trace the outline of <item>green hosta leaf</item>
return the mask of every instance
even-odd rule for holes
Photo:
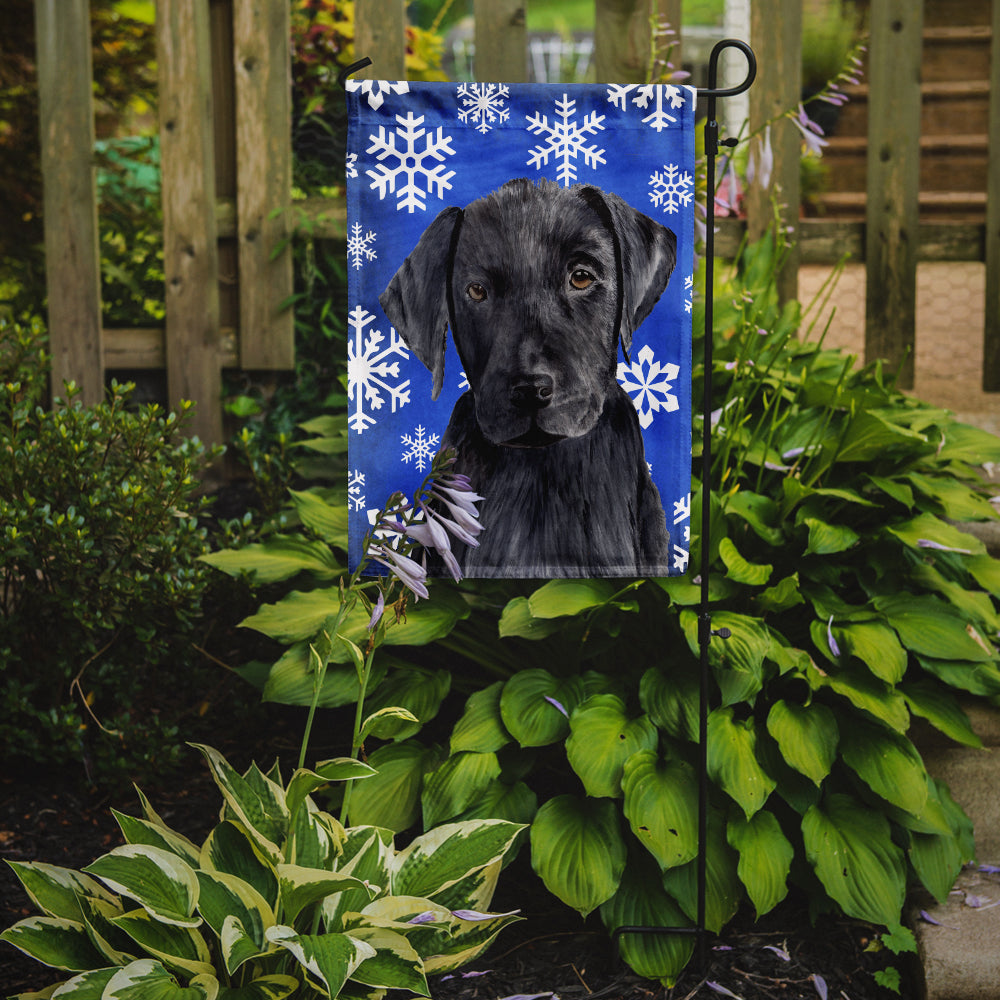
[[[807,673],[807,680],[814,689],[825,687],[846,699],[856,707],[868,712],[899,732],[905,732],[909,724],[909,714],[901,694],[883,682],[872,676],[867,670],[843,667],[830,674],[823,674],[813,666]]]
[[[513,844],[522,826],[499,820],[478,820],[442,825],[415,838],[407,848],[397,854],[392,875],[392,893],[434,898],[451,886],[477,871],[500,861]]]
[[[500,638],[515,637],[530,639],[543,639],[561,630],[565,625],[558,620],[536,618],[531,613],[528,598],[518,597],[509,601],[502,612],[499,624],[499,633]]]
[[[380,727],[379,737],[385,739],[391,738],[399,741],[415,735],[422,725],[435,717],[444,698],[450,689],[451,675],[448,671],[440,670],[435,671],[412,667],[393,671],[374,691],[366,702],[366,708],[372,711],[389,708],[401,708],[410,712],[416,721],[395,720],[385,720]]]
[[[684,927],[692,924],[675,901],[663,889],[655,866],[640,857],[630,858],[618,889],[612,897],[600,906],[600,914],[606,928],[612,933],[619,927],[649,926],[654,927]],[[690,960],[694,947],[694,935],[668,934],[625,933],[619,939],[620,955],[638,975],[657,980],[670,988]]]
[[[911,579],[917,586],[912,589],[923,589],[935,592],[968,619],[985,629],[988,634],[996,635],[1000,630],[1000,620],[991,595],[982,591],[970,589],[967,585],[960,584],[948,579],[933,566],[926,562],[912,568]]]
[[[483,753],[496,751],[510,742],[511,738],[503,724],[500,709],[500,697],[503,687],[503,681],[498,681],[468,697],[463,715],[454,726],[450,743],[451,752],[470,751]]]
[[[544,746],[563,739],[569,731],[569,716],[584,697],[583,685],[579,677],[560,679],[541,669],[529,669],[517,673],[505,683],[500,700],[501,716],[505,727],[522,746]]]
[[[912,509],[914,502],[913,490],[903,482],[885,477],[867,475],[866,479],[891,498],[908,509]]]
[[[260,977],[245,985],[238,987],[223,988],[219,994],[218,1000],[284,1000],[293,994],[300,984],[299,980],[287,975],[274,974]]]
[[[348,521],[347,505],[342,502],[330,503],[319,493],[313,490],[299,491],[290,489],[289,494],[296,512],[304,525],[326,542],[338,545],[345,550],[347,545]]]
[[[958,461],[977,466],[985,462],[1000,462],[1000,446],[996,435],[980,428],[950,420],[943,435],[944,439],[936,458],[941,462]]]
[[[156,960],[141,959],[116,972],[106,985],[102,1000],[216,1000],[219,994],[219,982],[210,974],[198,975],[185,987],[180,986],[175,978]]]
[[[341,595],[338,587],[325,587],[306,592],[294,590],[276,603],[262,605],[257,613],[240,622],[241,627],[251,628],[285,644],[312,639],[330,618],[337,615],[341,607]]]
[[[833,631],[842,651],[856,657],[865,663],[873,675],[891,685],[897,684],[906,672],[907,654],[893,630],[877,622],[861,622],[834,626]]]
[[[581,780],[588,796],[616,798],[621,796],[622,771],[626,760],[638,750],[654,750],[658,741],[658,731],[647,715],[630,720],[626,714],[624,701],[614,695],[593,695],[575,709],[570,720],[571,733],[566,742],[566,753],[569,764]]]
[[[358,889],[367,890],[362,881],[350,875],[332,871],[324,871],[295,865],[279,864],[277,868],[281,895],[283,918],[294,921],[305,907],[324,899],[329,896],[350,889]]]
[[[112,809],[113,814],[127,842],[131,844],[143,844],[156,847],[173,853],[192,866],[197,865],[200,851],[188,838],[158,823],[129,816]]]
[[[783,758],[791,767],[810,778],[817,787],[830,772],[836,757],[839,733],[834,713],[827,707],[815,701],[805,706],[779,699],[773,705],[767,718],[767,729],[778,744]]]
[[[981,747],[983,742],[973,729],[969,718],[950,690],[930,680],[904,682],[900,689],[911,712],[925,719],[950,738],[963,745],[976,748]]]
[[[82,923],[64,918],[35,916],[20,921],[0,933],[0,940],[7,942],[47,966],[68,971],[80,971],[105,966],[105,960],[92,944],[85,927]]]
[[[7,861],[35,906],[48,916],[59,917],[78,922],[84,917],[78,897],[89,896],[112,903],[116,900],[96,879],[74,870],[38,862]]]
[[[719,541],[719,554],[727,569],[727,576],[735,582],[751,586],[762,586],[768,582],[773,570],[773,564],[755,564],[748,561],[742,556],[730,538],[726,537]]]
[[[927,476],[917,473],[909,473],[906,477],[917,489],[920,493],[939,504],[944,517],[952,521],[994,520],[996,513],[987,499],[954,478],[945,476]]]
[[[787,880],[795,850],[783,833],[775,815],[763,809],[748,820],[737,816],[727,825],[728,844],[740,853],[737,872],[755,908],[758,919],[779,903],[788,894]]]
[[[995,597],[1000,597],[1000,560],[987,554],[964,559],[964,565],[979,585]]]
[[[144,844],[134,845],[130,844],[115,848],[83,870],[100,878],[111,890],[136,901],[154,918],[164,923],[184,927],[195,927],[202,921],[195,913],[199,892],[198,880],[191,866],[171,852]]]
[[[918,445],[926,443],[926,438],[920,434],[888,421],[870,410],[862,410],[853,419],[841,442],[836,458],[837,462],[869,461],[879,457],[889,449],[897,446]]]
[[[775,585],[764,590],[754,598],[757,607],[764,613],[770,612],[775,613],[784,611],[803,603],[805,600],[799,589],[799,576],[797,572],[782,579]]]
[[[892,842],[889,823],[882,814],[843,794],[832,794],[822,803],[810,808],[803,819],[802,828],[807,858],[827,892],[841,907],[848,916],[888,926],[899,923],[905,892],[905,866],[901,850]]]
[[[406,708],[395,706],[379,709],[365,718],[359,733],[360,740],[365,740],[370,736],[385,740],[391,739],[398,735],[403,738],[417,732],[422,724],[420,719]]]
[[[341,757],[318,763],[314,770],[299,769],[293,774],[286,791],[286,806],[290,814],[296,813],[307,797],[320,788],[334,781],[356,780],[370,778],[377,774],[376,769],[361,761],[348,757]]]
[[[733,708],[713,709],[708,718],[708,773],[712,780],[738,803],[748,818],[761,808],[776,784],[758,763],[756,752],[757,737],[753,718],[738,721],[733,718]]]
[[[291,645],[271,667],[263,684],[262,700],[289,705],[310,706],[315,698],[316,675],[311,662],[309,642],[301,642]],[[353,666],[341,666],[331,663],[324,674],[317,702],[317,707],[334,708],[356,702],[359,694],[359,684],[357,674]],[[385,655],[375,658],[369,682],[369,687],[377,686],[385,676],[387,663]],[[342,643],[335,648],[345,649]]]
[[[114,919],[123,914],[124,910],[120,902],[110,903],[105,900],[85,895],[80,900],[84,923],[92,942],[105,958],[105,965],[123,966],[137,957],[134,942],[113,923]]]
[[[425,827],[429,828],[456,817],[471,805],[500,774],[501,770],[495,753],[462,752],[451,756],[436,770],[426,776],[421,800]]]
[[[289,951],[312,979],[320,984],[332,997],[337,996],[347,980],[365,960],[375,957],[377,951],[370,945],[347,934],[337,933],[318,935],[299,935],[289,926],[278,925],[267,930],[267,937],[270,942]]]
[[[986,662],[976,663],[965,660],[961,661],[940,660],[930,657],[918,656],[917,660],[923,669],[949,686],[977,695],[986,696],[1000,695],[1000,669],[992,663]]]
[[[385,928],[360,926],[351,930],[351,936],[372,946],[375,950],[375,955],[365,960],[351,975],[352,980],[369,986],[387,989],[403,989],[422,996],[430,996],[421,957],[403,935]]]
[[[944,660],[965,660],[980,662],[996,659],[996,653],[979,632],[959,613],[936,598],[929,596],[885,595],[874,598],[875,607],[884,614],[889,623],[897,632],[904,646],[918,654]]]
[[[986,550],[983,542],[971,535],[929,513],[923,513],[907,521],[888,526],[886,530],[897,537],[906,545],[915,549],[922,549],[921,542],[930,542],[947,548],[966,552],[972,555],[984,555]]]
[[[907,812],[919,815],[927,799],[927,775],[920,756],[909,739],[900,734],[855,718],[850,721],[849,737],[841,741],[840,753],[850,768],[878,795]]]
[[[234,915],[229,915],[224,918],[219,935],[222,956],[228,971],[231,975],[247,962],[260,957],[275,948],[270,944],[263,946],[255,938],[254,933],[245,926],[241,920]]]
[[[274,535],[262,543],[252,543],[238,549],[212,552],[198,558],[231,576],[249,575],[256,584],[267,584],[289,579],[302,572],[308,573],[322,580],[334,579],[346,571],[338,563],[327,544],[295,536]]]
[[[847,526],[830,524],[815,518],[808,517],[803,519],[808,529],[808,541],[805,555],[829,555],[839,553],[851,548],[858,540],[860,536],[854,530]]]
[[[723,695],[724,704],[729,705],[744,701],[751,701],[763,685],[763,665],[771,646],[770,633],[760,620],[744,615],[728,612],[715,612],[712,616],[712,627],[715,632],[726,627],[731,633],[729,637],[713,636],[708,649],[708,657]],[[686,610],[681,613],[680,620],[692,654],[700,657],[697,614]]]
[[[365,826],[355,826],[348,831],[338,866],[341,874],[353,876],[378,891],[387,890],[390,882],[391,859],[393,851],[391,831]],[[366,889],[349,889],[324,899],[321,906],[326,930],[347,930],[343,925],[344,914],[364,910],[371,903],[371,892]]]
[[[528,597],[529,610],[534,618],[548,619],[579,614],[590,609],[604,605],[614,596],[618,589],[612,581],[600,579],[557,579],[547,583]]]
[[[562,795],[547,800],[538,811],[530,833],[532,866],[551,893],[585,916],[611,897],[617,891],[626,864],[626,848],[620,830],[617,807],[609,800]]]
[[[957,838],[954,834],[930,834],[915,832],[910,834],[909,859],[921,882],[939,903],[945,903],[965,860]]]
[[[626,761],[622,781],[624,796],[624,813],[635,836],[656,860],[662,870],[688,863],[698,852],[697,782],[690,766],[678,760],[660,760],[653,750],[645,750],[635,754]]]
[[[726,498],[725,509],[727,515],[734,515],[747,523],[758,536],[770,546],[777,547],[782,544],[784,537],[778,505],[769,497],[746,490],[741,490]]]
[[[117,966],[88,971],[73,977],[57,987],[49,987],[45,992],[16,995],[9,1000],[42,1000],[42,998],[55,997],[59,1000],[102,1000],[106,986],[119,970]]]
[[[478,917],[474,920],[466,920],[455,917],[448,932],[439,932],[439,943],[425,959],[424,968],[427,974],[437,974],[452,971],[471,962],[484,952],[503,928],[521,919],[516,912],[495,915],[485,919]],[[454,914],[461,914],[463,910],[456,908]]]
[[[643,675],[640,682],[639,695],[640,705],[657,726],[676,739],[692,741],[697,741],[699,729],[699,678],[691,663],[683,661],[672,665],[670,674],[657,667],[651,667]]]
[[[271,863],[256,845],[243,825],[229,821],[223,821],[211,832],[202,847],[199,867],[205,871],[225,873],[236,877],[252,886],[273,908],[277,902],[277,876]]]
[[[350,818],[352,825],[370,825],[400,832],[413,825],[420,816],[420,797],[425,773],[437,765],[439,757],[437,752],[414,741],[406,741],[381,747],[369,756],[369,762],[377,772],[375,776],[360,783],[352,789],[350,804]]]
[[[275,917],[270,905],[251,885],[233,876],[222,873],[199,871],[198,876],[200,886],[199,911],[213,931],[225,943],[224,930],[227,920],[238,921],[239,929],[238,940],[249,939],[252,949],[251,954],[236,957],[233,948],[224,948],[228,972],[232,975],[243,961],[260,953],[265,950],[264,930],[275,923]],[[230,929],[228,937],[232,938],[234,932]]]
[[[497,780],[490,783],[462,814],[456,818],[463,820],[495,818],[526,825],[531,823],[537,811],[538,806],[536,794],[523,782],[508,784],[501,780]]]
[[[213,971],[210,952],[202,935],[196,929],[162,923],[149,915],[145,910],[138,909],[113,918],[112,923],[123,931],[148,953],[161,961],[170,968],[181,970],[187,975],[210,975]]]

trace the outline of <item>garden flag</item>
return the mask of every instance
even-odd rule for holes
[[[347,81],[347,199],[350,561],[353,569],[362,557],[363,538],[392,492],[413,496],[442,446],[457,449],[456,471],[465,474],[481,499],[478,543],[453,546],[465,576],[525,578],[663,576],[685,572],[688,563],[691,468],[691,328],[694,222],[694,89],[679,86],[389,82]]]

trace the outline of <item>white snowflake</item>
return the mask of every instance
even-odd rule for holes
[[[425,427],[417,425],[412,435],[408,434],[401,435],[401,442],[405,447],[401,460],[408,465],[413,459],[417,471],[424,471],[436,452],[440,439],[439,435],[435,434],[425,437]]]
[[[358,153],[348,153],[346,156],[345,168],[346,172],[346,177],[352,179],[358,177],[357,168]]]
[[[684,280],[685,299],[684,304],[685,312],[689,314],[692,312],[694,292],[693,289],[693,275],[687,275]]]
[[[386,402],[383,393],[388,395],[392,413],[409,402],[409,379],[399,382],[400,368],[399,359],[405,360],[409,357],[406,345],[391,326],[388,345],[382,346],[385,336],[378,330],[366,330],[376,317],[359,305],[352,310],[347,320],[353,331],[348,338],[348,399],[353,406],[348,419],[349,426],[360,434],[378,421],[366,409],[372,411],[380,410]]]
[[[689,205],[693,197],[693,179],[691,173],[681,172],[677,164],[664,164],[663,173],[656,171],[651,175],[649,186],[653,189],[649,194],[654,205],[662,206],[665,213],[677,213],[681,207]]]
[[[621,85],[612,84],[608,86],[607,101],[627,112],[628,95],[634,90],[638,91],[631,99],[633,105],[645,111],[653,103],[655,108],[641,121],[659,132],[673,124],[677,124],[678,119],[667,111],[667,107],[675,111],[687,102],[682,88],[671,85],[658,85],[654,84],[640,85],[633,84]]]
[[[356,469],[348,473],[348,508],[357,511],[364,510],[366,505],[366,499],[362,491],[365,486],[365,474],[359,470]]]
[[[585,138],[605,129],[603,123],[605,116],[593,112],[585,116],[581,125],[571,119],[575,114],[575,100],[569,100],[565,92],[561,100],[556,100],[557,118],[550,124],[547,116],[536,114],[527,116],[528,132],[545,137],[545,144],[532,147],[527,163],[539,170],[549,163],[550,156],[554,155],[559,164],[557,178],[566,188],[577,180],[575,161],[582,153],[585,164],[593,169],[606,162],[604,158],[605,151],[594,144],[586,145]]]
[[[677,545],[672,545],[673,555],[673,568],[682,574],[687,570],[689,562],[689,551]]]
[[[362,236],[362,228],[359,222],[355,222],[351,228],[351,232],[347,239],[346,253],[356,269],[360,269],[365,261],[371,261],[376,259],[376,253],[372,246],[376,238],[376,233],[370,230]]]
[[[638,413],[640,424],[643,429],[649,427],[658,411],[672,412],[678,409],[679,401],[672,391],[672,382],[680,376],[679,366],[672,363],[662,365],[654,359],[654,354],[649,345],[645,345],[630,364],[620,362],[617,369],[617,379],[629,394]]]
[[[396,115],[397,126],[394,133],[387,133],[385,127],[379,126],[378,135],[370,134],[368,153],[377,153],[378,164],[374,170],[366,170],[366,174],[373,179],[369,187],[378,190],[380,200],[397,191],[397,180],[403,178],[397,197],[397,211],[406,208],[411,215],[416,209],[426,210],[424,196],[431,193],[442,199],[445,191],[450,188],[455,171],[444,171],[443,165],[446,155],[454,155],[450,137],[444,137],[442,126],[435,133],[423,128],[424,117],[408,112],[406,116]],[[396,159],[397,165],[390,167],[381,162],[389,158]],[[396,144],[397,134],[406,147],[400,149]],[[430,168],[424,162],[428,159],[437,160],[436,164]],[[421,139],[425,140],[421,150],[417,145]]]
[[[673,502],[673,523],[676,525],[690,518],[691,494],[689,493]]]
[[[471,121],[480,133],[485,134],[491,130],[494,122],[503,123],[509,119],[509,109],[504,106],[504,100],[509,97],[509,89],[505,84],[482,83],[463,84],[459,86],[457,95],[464,105],[458,112],[460,120],[467,124]]]
[[[368,103],[373,110],[377,110],[382,106],[385,96],[390,93],[403,94],[409,93],[409,87],[406,81],[393,82],[376,80],[356,80],[348,79],[345,84],[347,92],[356,92],[360,90],[362,94],[367,95]]]

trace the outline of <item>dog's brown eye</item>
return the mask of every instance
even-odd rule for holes
[[[583,290],[589,287],[595,280],[594,276],[588,271],[578,268],[573,271],[570,276],[570,282],[573,287],[578,290]]]
[[[487,291],[480,283],[471,283],[467,288],[467,294],[473,301],[480,302],[484,301],[487,297]]]

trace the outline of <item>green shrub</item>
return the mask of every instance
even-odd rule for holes
[[[0,671],[3,675],[0,738],[6,760],[18,758],[59,763],[81,758],[93,768],[119,769],[144,756],[176,752],[176,735],[166,717],[158,715],[154,679],[165,685],[190,663],[187,638],[197,623],[207,574],[197,559],[207,548],[206,533],[197,520],[205,502],[194,500],[198,476],[209,456],[203,444],[185,434],[187,403],[176,416],[153,406],[129,408],[130,386],[113,384],[105,402],[83,407],[72,384],[51,409],[42,408],[46,357],[40,352],[41,326],[0,323],[0,588]]]

